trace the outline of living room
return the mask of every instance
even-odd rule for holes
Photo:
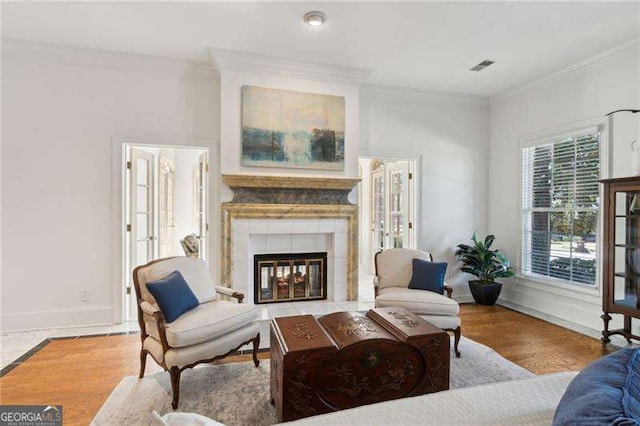
[[[640,175],[640,94],[640,5],[636,2],[336,2],[68,3],[6,2],[2,4],[2,78],[0,349],[1,357],[0,404],[61,406],[64,423],[151,423],[153,413],[169,415],[176,396],[171,374],[150,348],[144,377],[139,379],[145,292],[146,284],[135,286],[134,268],[159,258],[190,255],[202,259],[214,296],[235,302],[240,292],[261,337],[211,365],[186,369],[179,380],[180,398],[176,411],[196,413],[226,424],[270,424],[281,421],[269,400],[273,319],[301,315],[325,316],[340,312],[359,314],[408,302],[384,300],[384,275],[375,253],[403,249],[431,254],[424,259],[438,265],[452,297],[439,290],[450,314],[412,311],[451,335],[449,391],[425,394],[424,410],[481,386],[509,386],[555,373],[565,374],[549,395],[550,418],[574,373],[640,336],[631,308],[611,309],[602,300],[636,297],[634,281],[620,273],[636,274],[633,229],[621,237],[623,215],[609,205],[625,202],[634,213],[634,176]],[[476,304],[458,248],[473,237],[495,236],[491,249],[499,249],[502,287],[495,305]],[[259,262],[291,265],[273,283]],[[183,173],[171,150],[192,153],[193,161]],[[302,293],[310,300],[298,301],[295,277],[310,284]],[[333,423],[362,423],[366,417],[326,418]],[[308,129],[309,135],[281,130],[284,122]],[[233,387],[254,388],[249,397],[234,399]],[[321,147],[300,153],[302,137]],[[573,196],[561,192],[570,175]],[[252,366],[253,342],[261,366]],[[409,282],[411,264],[401,271]],[[146,401],[137,407],[126,399]],[[174,189],[181,178],[185,189]]]

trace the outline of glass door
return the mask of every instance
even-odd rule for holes
[[[158,206],[158,257],[162,258],[171,256],[175,254],[173,242],[175,225],[174,212],[174,167],[168,159],[161,155],[159,159]]]
[[[196,172],[196,217],[198,233],[199,249],[199,257],[204,260],[206,259],[207,239],[208,232],[207,213],[207,198],[208,166],[208,156],[206,152],[200,155],[198,165]]]
[[[413,233],[412,193],[413,189],[409,161],[399,160],[379,161],[379,167],[371,171],[371,264],[373,269],[375,264],[374,258],[377,252],[390,248],[415,248],[416,242]]]
[[[640,220],[640,191],[621,191],[615,193],[614,253],[614,279],[613,298],[612,304],[635,309],[640,307]]]
[[[129,179],[129,203],[130,207],[128,231],[129,248],[128,271],[127,278],[132,280],[132,272],[135,267],[145,264],[155,259],[155,239],[154,232],[155,226],[154,219],[155,215],[154,206],[154,172],[155,158],[154,154],[138,148],[131,148],[131,155]],[[133,290],[133,285],[130,281],[127,302],[127,318],[134,318],[136,314],[135,310],[137,305],[136,296]]]
[[[387,177],[388,210],[387,231],[388,239],[387,248],[401,248],[410,246],[409,236],[408,203],[409,202],[408,185],[409,176],[408,163],[405,161],[399,161],[385,166]]]
[[[384,169],[380,169],[372,172],[372,187],[371,191],[372,195],[371,206],[371,265],[374,265],[374,260],[375,254],[382,250],[386,247],[385,212],[385,178]]]

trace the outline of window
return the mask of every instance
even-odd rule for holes
[[[537,143],[522,149],[522,248],[521,271],[523,275],[549,277],[583,285],[594,285],[596,281],[598,245],[597,231],[600,201],[599,196],[600,160],[600,136],[596,128],[576,135]]]

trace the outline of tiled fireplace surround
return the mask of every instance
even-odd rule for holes
[[[237,219],[232,224],[232,280],[234,289],[245,294],[247,304],[254,302],[254,254],[273,254],[284,253],[327,252],[327,299],[334,301],[347,301],[347,235],[348,221],[344,219],[286,219]]]
[[[327,299],[334,302],[353,301],[358,297],[357,207],[348,201],[348,194],[359,181],[355,179],[270,177],[247,175],[223,175],[224,182],[234,191],[233,201],[222,204],[222,282],[245,294],[245,303],[253,303],[254,298],[253,277],[253,258],[254,254],[306,252],[327,252],[328,263],[327,276]]]

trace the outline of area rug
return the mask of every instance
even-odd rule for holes
[[[179,411],[198,413],[230,426],[239,425],[269,425],[277,423],[275,410],[269,402],[269,360],[263,360],[258,368],[254,367],[252,362],[248,362],[201,366],[194,369],[186,370],[182,373]],[[169,374],[164,371],[139,379],[135,376],[125,377],[111,394],[92,422],[93,425],[130,425],[151,424],[153,409],[162,415],[171,411],[171,388]],[[505,359],[490,348],[463,337],[460,342],[461,359],[451,353],[450,388],[461,388],[490,383],[535,377],[533,373]]]

